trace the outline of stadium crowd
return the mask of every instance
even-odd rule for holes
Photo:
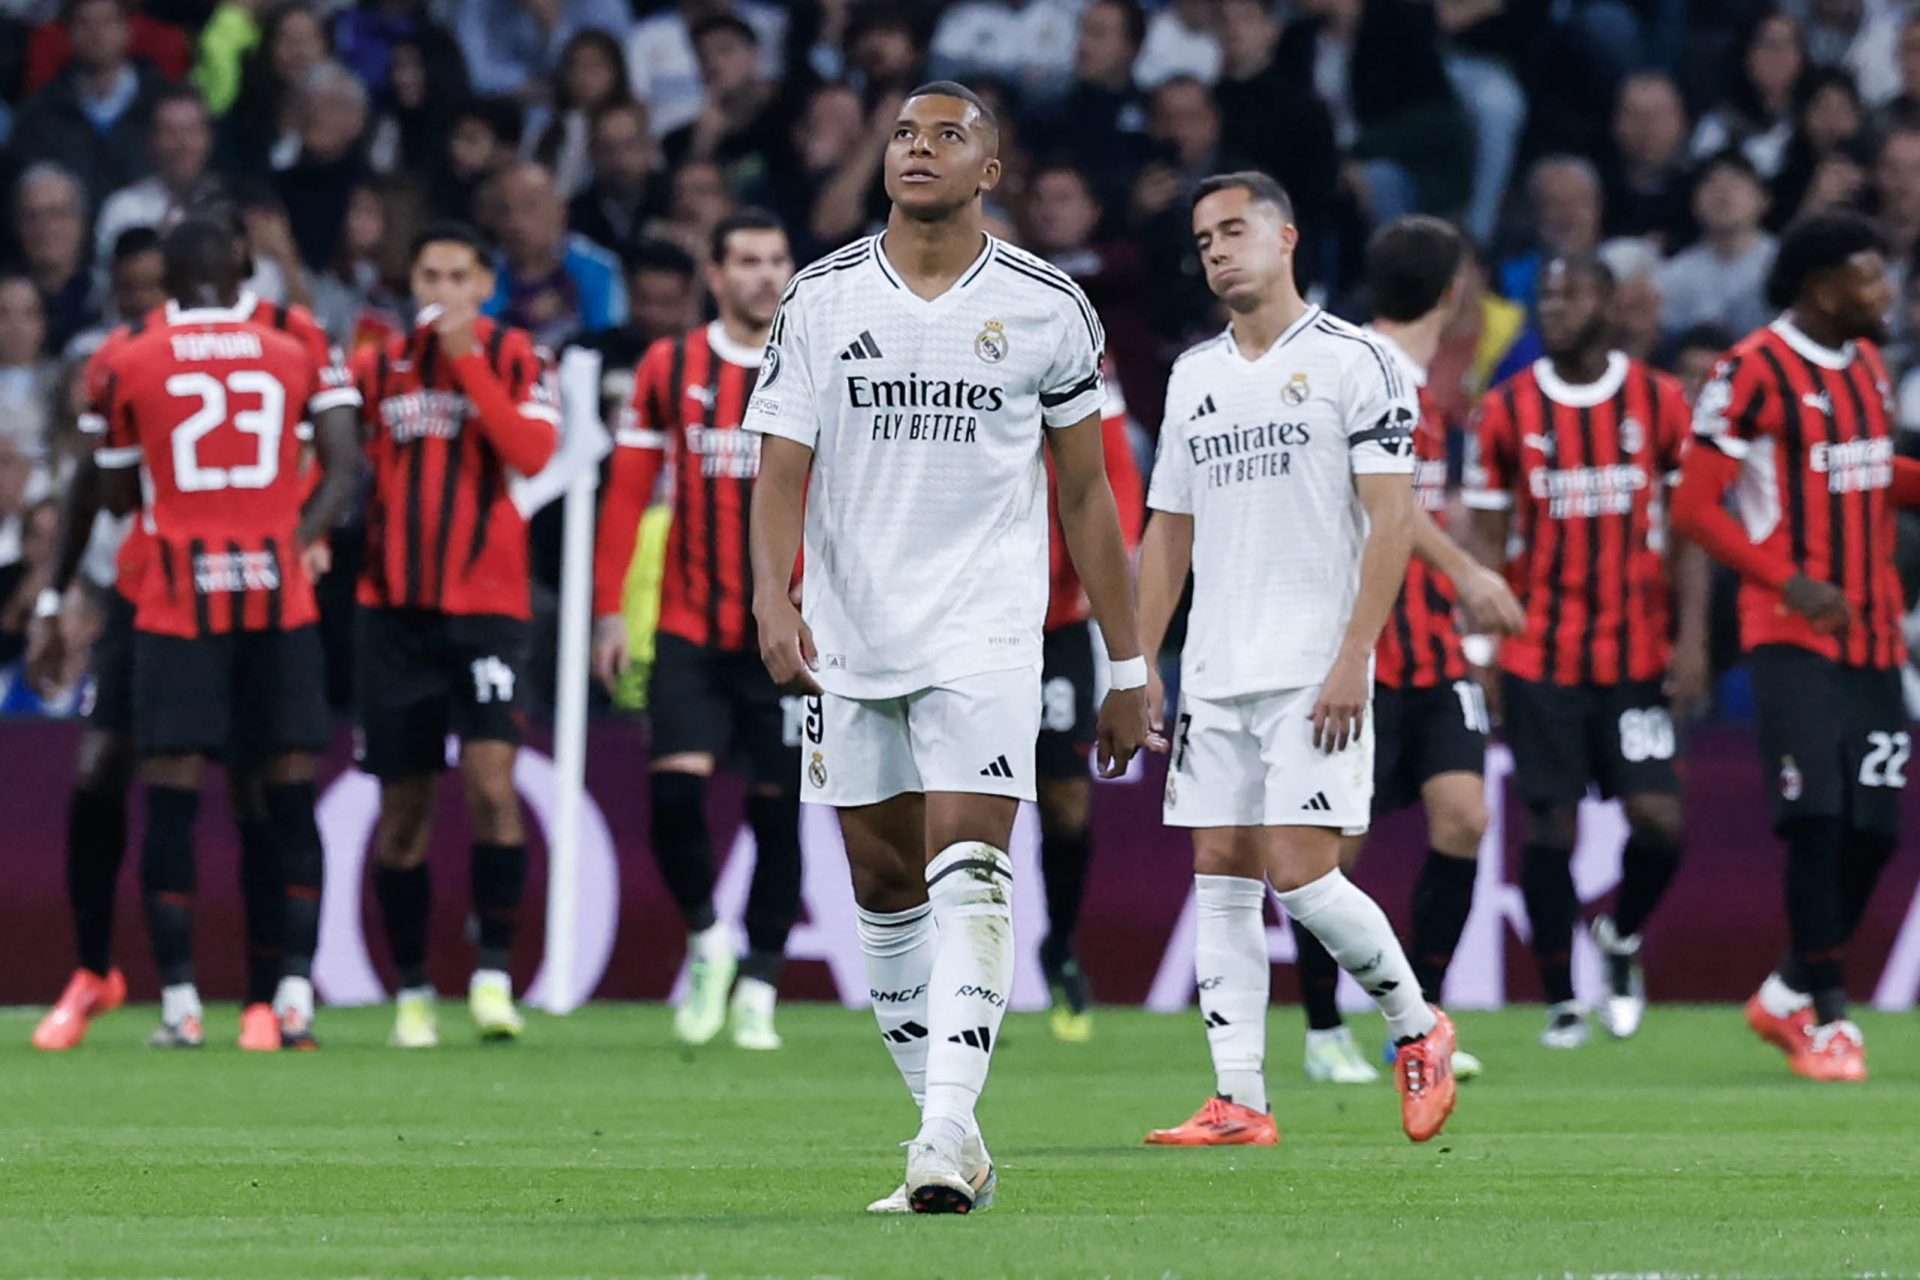
[[[261,298],[306,305],[349,352],[408,325],[406,247],[430,218],[471,218],[497,240],[499,286],[489,310],[553,347],[584,341],[627,368],[652,340],[695,324],[707,306],[699,266],[717,221],[748,205],[778,216],[802,264],[875,228],[887,211],[878,164],[904,91],[931,76],[964,76],[1000,110],[1006,177],[989,203],[993,229],[1071,273],[1098,307],[1143,450],[1157,428],[1171,359],[1219,323],[1190,246],[1187,196],[1204,174],[1253,165],[1288,185],[1304,232],[1303,284],[1341,314],[1365,318],[1359,258],[1370,229],[1416,209],[1456,219],[1477,245],[1477,272],[1435,363],[1433,383],[1457,437],[1481,391],[1541,352],[1529,314],[1540,264],[1551,254],[1596,251],[1619,279],[1610,317],[1618,347],[1678,372],[1693,391],[1720,350],[1767,318],[1762,291],[1777,232],[1798,214],[1845,204],[1873,216],[1895,249],[1902,297],[1889,319],[1902,429],[1920,440],[1920,168],[1920,6],[1889,0],[1197,0],[833,0],[785,5],[747,0],[361,0],[352,4],[218,0],[0,0],[0,673],[0,710],[59,712],[16,677],[27,624],[52,560],[58,495],[84,445],[76,428],[78,370],[112,325],[161,301],[157,225],[174,209],[221,190],[245,212]],[[340,655],[357,565],[348,528],[322,601]],[[536,611],[551,614],[559,543],[551,511],[536,526]],[[111,563],[89,570],[104,592]]]

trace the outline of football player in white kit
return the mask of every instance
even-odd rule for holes
[[[1140,565],[1140,632],[1151,668],[1191,565],[1195,581],[1165,800],[1166,822],[1194,829],[1199,997],[1216,1070],[1217,1093],[1186,1124],[1147,1135],[1155,1145],[1270,1144],[1278,1140],[1262,1077],[1270,971],[1262,911],[1269,882],[1285,907],[1377,1001],[1398,1048],[1395,1071],[1405,1132],[1417,1142],[1437,1135],[1455,1104],[1453,1024],[1426,1000],[1386,916],[1338,867],[1342,835],[1363,832],[1369,823],[1373,780],[1372,649],[1402,584],[1414,539],[1413,448],[1417,388],[1379,340],[1303,301],[1292,280],[1297,231],[1285,190],[1263,173],[1243,172],[1210,177],[1196,189],[1192,225],[1208,284],[1230,311],[1229,329],[1178,358],[1171,374]],[[1149,698],[1156,721],[1163,713],[1157,680]]]
[[[974,1114],[1014,977],[1009,840],[1019,800],[1033,800],[1049,553],[1044,443],[1054,454],[1061,522],[1109,652],[1111,689],[1099,716],[1097,756],[1102,773],[1116,777],[1149,736],[1145,666],[1137,644],[1127,557],[1106,470],[1100,420],[1103,331],[1081,291],[1059,270],[982,232],[982,197],[1000,178],[997,122],[970,89],[944,81],[918,89],[905,101],[883,163],[892,210],[885,233],[861,240],[799,272],[782,301],[744,424],[764,437],[750,520],[754,605],[763,658],[776,682],[809,694],[802,746],[802,798],[836,806],[852,871],[861,940],[880,1032],[922,1112],[902,1187],[871,1210],[964,1213],[988,1204],[996,1181]],[[796,612],[787,588],[805,527],[804,607]]]

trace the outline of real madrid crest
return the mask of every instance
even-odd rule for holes
[[[998,319],[988,319],[975,340],[975,353],[984,363],[995,364],[1002,362],[1009,353],[1008,337],[1004,325]]]
[[[811,754],[811,758],[808,768],[808,777],[815,788],[824,788],[827,780],[827,773],[822,752],[816,750]]]
[[[1303,372],[1295,372],[1283,388],[1281,394],[1284,403],[1290,406],[1298,406],[1303,404],[1310,398],[1311,392],[1307,375]]]

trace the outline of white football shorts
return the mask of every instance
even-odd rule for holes
[[[1331,754],[1315,746],[1310,715],[1320,692],[1320,686],[1213,700],[1184,693],[1171,734],[1171,756],[1163,808],[1166,825],[1191,828],[1274,826],[1336,827],[1344,834],[1363,834],[1370,822],[1373,785],[1374,732],[1370,705],[1360,736],[1343,750]]]

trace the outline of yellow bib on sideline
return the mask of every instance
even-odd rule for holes
[[[622,710],[638,711],[646,709],[650,672],[655,653],[666,549],[671,523],[670,506],[658,503],[649,507],[641,518],[635,552],[630,563],[623,588],[622,603],[630,644],[629,660],[613,701]]]

